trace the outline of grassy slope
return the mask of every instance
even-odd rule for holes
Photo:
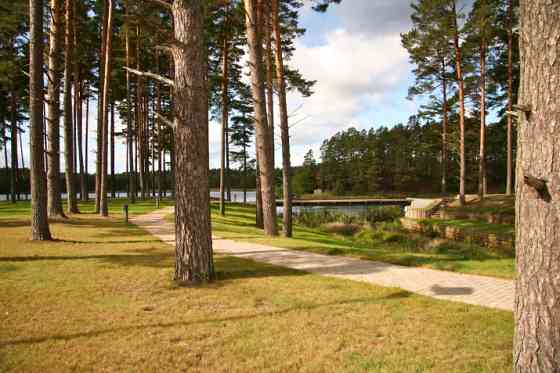
[[[59,241],[37,244],[28,240],[29,228],[24,217],[6,217],[4,205],[0,205],[0,278],[0,371],[239,371],[362,371],[373,370],[383,372],[507,372],[511,370],[511,358],[513,322],[511,313],[430,299],[393,289],[387,289],[355,282],[325,278],[224,256],[215,258],[220,281],[201,288],[177,288],[172,284],[173,250],[145,233],[114,218],[102,219],[92,215],[81,215],[64,222],[52,223],[52,231]]]
[[[311,251],[331,255],[350,255],[362,258],[409,266],[419,266],[465,273],[478,274],[506,278],[513,278],[515,271],[513,258],[505,258],[493,253],[482,251],[473,251],[466,246],[456,245],[442,253],[420,252],[409,249],[406,241],[390,242],[391,238],[373,240],[368,243],[349,238],[295,225],[294,238],[290,239],[281,237],[275,238],[265,238],[261,230],[254,227],[254,210],[250,207],[245,207],[238,205],[230,205],[226,217],[221,217],[217,212],[217,208],[213,205],[213,233],[220,237],[272,245],[285,248]]]

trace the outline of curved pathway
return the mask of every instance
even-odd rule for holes
[[[408,267],[341,256],[331,256],[296,250],[290,250],[258,244],[213,238],[213,247],[215,252],[322,275],[366,282],[387,287],[396,287],[408,291],[435,298],[459,302],[510,311],[513,311],[514,293],[514,282],[510,280],[413,267]],[[133,218],[132,222],[169,244],[174,245],[174,225],[163,218],[174,211],[171,207]]]

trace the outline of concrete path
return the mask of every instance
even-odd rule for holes
[[[481,276],[461,274],[422,268],[408,267],[341,256],[330,256],[296,250],[290,250],[257,244],[213,238],[213,247],[215,252],[272,264],[322,275],[365,282],[387,287],[396,287],[408,291],[436,298],[510,311],[513,311],[514,289],[514,281]],[[164,241],[174,245],[174,225],[164,220],[165,216],[173,212],[173,208],[166,208],[152,213],[133,218],[132,222]]]

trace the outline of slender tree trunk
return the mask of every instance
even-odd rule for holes
[[[243,177],[242,181],[243,193],[243,204],[246,205],[247,203],[247,147],[245,143],[243,145]]]
[[[443,112],[442,140],[442,152],[441,175],[441,189],[442,195],[447,194],[447,165],[448,157],[447,152],[448,142],[447,138],[448,130],[449,112],[447,92],[447,79],[445,78],[446,68],[445,61],[443,61],[442,66],[442,75],[443,77],[441,83],[442,90]]]
[[[290,146],[288,116],[286,94],[286,85],[284,73],[284,65],[282,53],[282,45],[281,32],[279,18],[279,13],[278,0],[272,0],[272,11],[273,19],[272,24],[274,31],[276,58],[276,72],[280,114],[280,120],[282,147],[283,179],[283,234],[287,237],[292,237],[292,197],[291,174]]]
[[[513,0],[508,0],[508,23],[507,28],[508,50],[508,64],[507,68],[508,80],[507,94],[508,100],[508,111],[513,111],[513,16],[513,9],[514,7]],[[513,145],[512,132],[513,119],[511,115],[507,115],[507,165],[506,188],[506,195],[512,195],[513,175],[513,158],[512,149]]]
[[[221,157],[220,180],[220,214],[225,217],[225,189],[227,181],[226,180],[226,162],[227,148],[226,144],[228,140],[227,132],[229,113],[228,91],[229,87],[228,81],[229,79],[228,63],[229,57],[229,45],[228,34],[226,30],[223,40],[223,49],[222,84],[222,116],[221,145]]]
[[[465,141],[465,104],[464,81],[462,67],[462,48],[459,43],[459,32],[456,7],[456,0],[452,0],[452,9],[454,20],[454,41],[456,70],[459,89],[459,105],[460,109],[459,113],[460,141],[460,158],[459,201],[461,205],[465,205],[465,188],[466,166]]]
[[[478,192],[480,199],[483,199],[486,193],[486,156],[485,152],[486,138],[486,47],[486,41],[481,41],[480,48],[480,138],[479,161],[479,179]]]
[[[260,182],[262,190],[262,201],[264,226],[265,234],[271,236],[277,235],[276,216],[276,205],[274,189],[274,166],[272,162],[272,147],[269,127],[267,117],[265,91],[264,79],[262,61],[262,39],[261,34],[262,28],[258,26],[263,22],[257,18],[257,14],[262,12],[258,11],[255,0],[245,0],[246,25],[249,49],[249,55],[251,74],[251,87],[255,110],[256,134],[257,141],[256,142],[260,172]]]
[[[66,1],[66,17],[65,44],[64,81],[64,141],[65,163],[66,193],[67,191],[67,211],[70,213],[79,213],[76,195],[74,175],[73,127],[72,89],[72,68],[74,61],[74,56],[73,45],[74,41],[73,34],[73,1]]]
[[[266,74],[266,86],[267,108],[267,117],[270,136],[272,164],[275,168],[275,137],[274,133],[275,131],[274,124],[275,126],[274,115],[274,96],[273,73],[274,66],[273,63],[272,37],[271,36],[273,25],[272,14],[273,10],[271,8],[269,13],[268,11],[264,17],[266,56],[265,55]]]
[[[103,105],[103,91],[104,93],[103,85],[105,80],[103,75],[105,71],[105,61],[107,38],[107,25],[109,9],[108,7],[109,3],[108,1],[104,1],[104,9],[103,13],[101,43],[99,75],[98,105],[97,116],[96,147],[96,167],[95,190],[96,197],[95,212],[100,214],[101,192],[102,157],[103,151],[103,123],[105,108]]]
[[[110,169],[111,177],[110,175],[111,192],[111,196],[114,200],[116,197],[115,170],[115,117],[114,102],[111,102],[110,107],[111,114],[110,129],[110,156],[111,160]]]
[[[520,0],[521,32],[520,38],[521,54],[521,82],[518,102],[525,110],[520,111],[517,154],[516,233],[517,265],[515,311],[514,372],[533,373],[560,372],[560,213],[560,153],[557,148],[560,135],[560,102],[557,95],[560,90],[560,40],[559,36],[560,14],[560,3],[546,0]]]
[[[82,79],[82,71],[80,61],[77,57],[74,66],[74,82],[75,104],[75,110],[76,116],[75,125],[76,129],[75,136],[76,139],[75,144],[75,157],[77,164],[77,171],[79,168],[80,179],[80,197],[82,201],[85,201],[86,188],[85,181],[83,158],[82,133],[82,128],[83,90],[84,87]],[[74,47],[77,51],[78,45],[79,31],[77,25],[77,18],[75,14],[73,23],[74,33]]]
[[[84,201],[89,201],[89,184],[88,161],[88,149],[89,127],[89,87],[88,89],[88,95],[86,98],[86,107],[85,130],[85,144],[84,155],[85,159],[84,162],[85,180],[84,185],[85,183],[85,196],[82,197]]]
[[[135,104],[136,108],[136,121],[137,153],[137,159],[136,159],[138,171],[140,192],[141,199],[145,200],[145,176],[144,172],[145,168],[144,156],[145,152],[144,147],[144,138],[143,134],[144,128],[143,117],[142,113],[143,97],[144,90],[141,76],[138,76],[136,86],[136,100]],[[140,30],[137,24],[136,31],[136,66],[137,70],[141,70],[140,59]]]
[[[103,107],[102,140],[102,157],[101,180],[100,190],[101,194],[100,199],[100,214],[105,217],[108,216],[108,202],[107,198],[108,174],[108,147],[109,125],[108,121],[109,109],[109,96],[111,69],[112,39],[113,11],[113,0],[107,0],[108,7],[107,26],[105,32],[106,45],[104,59],[104,72],[103,76],[104,80],[103,85],[102,103]]]
[[[127,142],[128,166],[127,170],[128,174],[128,198],[131,204],[136,202],[136,180],[134,172],[133,135],[131,105],[132,105],[130,72],[127,69],[126,74],[126,89],[127,101],[126,110]],[[130,58],[130,38],[129,33],[130,29],[129,14],[129,5],[128,0],[125,0],[125,20],[124,18],[125,26],[125,61],[126,67],[131,67]]]
[[[157,186],[157,195],[160,200],[162,197],[162,155],[164,154],[163,149],[162,140],[163,142],[161,121],[159,117],[160,116],[156,116],[157,138],[157,155],[158,163]],[[156,82],[156,113],[161,114],[161,84],[158,82]],[[156,68],[158,74],[160,71],[159,53],[156,50]]]
[[[78,100],[78,104],[76,108],[77,112],[77,139],[79,163],[80,181],[80,196],[82,201],[86,201],[87,197],[86,178],[84,165],[83,144],[83,124],[82,115],[83,99],[81,95]],[[79,81],[78,86],[82,87],[83,85]],[[80,93],[82,89],[83,88],[79,88]]]
[[[176,131],[175,142],[176,176],[176,259],[175,280],[182,284],[193,284],[211,281],[214,276],[213,256],[210,223],[208,165],[209,160],[208,137],[208,111],[206,61],[207,57],[204,36],[206,0],[174,0],[172,7],[175,38],[183,45],[173,48],[173,55],[175,63],[174,96],[174,119]]]
[[[30,175],[32,210],[31,217],[31,240],[51,240],[51,235],[48,221],[47,206],[47,198],[46,175],[44,171],[43,122],[43,101],[44,97],[43,86],[43,2],[39,0],[30,0],[30,67],[29,90],[30,102],[29,106],[30,122],[30,150],[31,160]]]
[[[256,158],[256,166],[255,173],[256,177],[255,188],[255,193],[256,215],[256,227],[263,229],[264,227],[263,208],[262,197],[261,178],[260,174],[259,157],[257,151]]]
[[[16,196],[17,192],[18,166],[18,141],[17,110],[17,99],[15,89],[12,89],[11,96],[11,135],[10,133],[11,141],[11,163],[10,182],[11,202],[15,204],[17,200]]]

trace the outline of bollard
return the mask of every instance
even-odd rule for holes
[[[123,208],[124,222],[127,223],[128,223],[128,206],[129,205],[125,204],[124,203]]]

